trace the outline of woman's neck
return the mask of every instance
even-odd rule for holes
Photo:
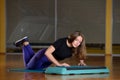
[[[68,47],[72,47],[72,44],[67,41],[69,40],[66,40],[66,42]]]

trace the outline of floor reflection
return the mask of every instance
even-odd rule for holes
[[[5,73],[6,67],[6,63],[5,62],[6,60],[4,59],[6,59],[4,55],[0,55],[0,80],[6,80],[5,74],[7,73]]]
[[[57,80],[55,79],[60,80],[81,80],[79,79],[83,80],[82,79],[94,78],[98,79],[96,78],[103,78],[101,79],[109,77],[109,74],[88,74],[90,75],[86,74],[87,75],[83,74],[85,75],[45,75],[46,79],[49,80]]]
[[[112,61],[113,63],[112,59],[113,61],[113,57],[108,55],[109,56],[105,56],[105,66],[109,68],[111,72],[113,66]]]
[[[46,80],[45,77],[46,76],[42,73],[30,73],[26,72],[28,73],[24,73],[24,79],[22,80]]]

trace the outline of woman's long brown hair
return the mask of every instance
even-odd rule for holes
[[[79,31],[75,31],[75,32],[68,36],[68,42],[71,43],[79,36],[83,37],[82,38],[82,41],[80,45],[76,48],[73,48],[73,54],[74,52],[77,56],[78,57],[82,60],[86,59],[86,49],[85,38],[83,34]]]

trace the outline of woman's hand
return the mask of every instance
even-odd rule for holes
[[[70,65],[66,63],[62,63],[56,66],[62,66],[69,67]]]
[[[86,66],[86,63],[85,65],[84,60],[79,60],[81,61],[77,64],[80,66]]]

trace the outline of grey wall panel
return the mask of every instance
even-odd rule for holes
[[[60,37],[65,35],[76,30],[80,30],[81,31],[85,34],[87,44],[88,43],[104,43],[105,41],[105,0],[59,0],[58,3],[58,36]],[[63,33],[65,34],[62,34]]]
[[[54,0],[6,0],[6,9],[7,15],[6,13],[7,17],[6,16],[7,20],[7,43],[12,43],[16,40],[21,38],[25,36],[28,36],[32,44],[33,43],[50,43],[54,41],[55,30],[54,27]]]
[[[27,35],[30,37],[31,42],[40,43],[48,42],[49,43],[53,42],[55,37],[55,4],[54,0],[6,0],[6,9],[7,15],[6,13],[7,23],[7,43],[11,43],[19,38],[24,36]],[[57,0],[57,38],[63,37],[68,35],[72,32],[78,30],[79,30],[83,32],[86,38],[86,42],[89,43],[105,43],[105,10],[106,4],[105,0]],[[113,0],[113,44],[120,44],[120,35],[119,37],[120,31],[120,4],[120,0]]]
[[[113,44],[120,44],[120,0],[113,0]]]

